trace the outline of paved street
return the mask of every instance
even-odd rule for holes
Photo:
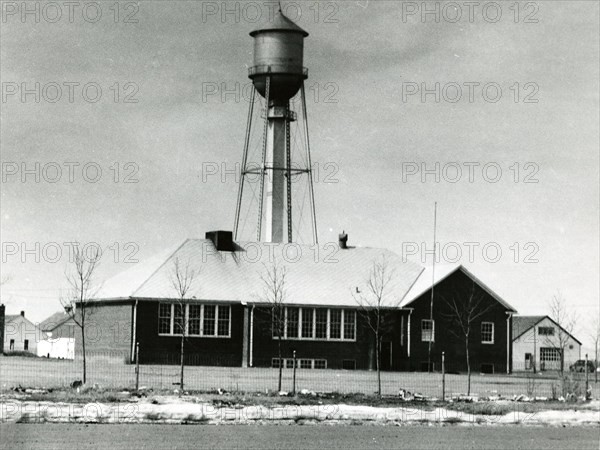
[[[321,425],[312,426],[282,425],[237,425],[233,426],[163,425],[96,425],[62,424],[5,424],[0,426],[0,449],[79,449],[138,449],[232,448],[296,448],[315,449],[378,448],[443,449],[579,449],[598,449],[600,438],[600,429],[589,427],[557,428],[533,427],[477,427],[473,426],[417,427],[343,426]]]

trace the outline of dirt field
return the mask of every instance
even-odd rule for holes
[[[81,363],[73,361],[18,357],[0,357],[0,390],[6,390],[16,386],[52,388],[69,386],[73,381],[81,379]],[[185,368],[185,389],[201,391],[223,389],[230,391],[245,391],[254,392],[277,389],[277,369],[259,368],[234,368],[191,366]],[[296,390],[306,389],[319,392],[359,393],[370,394],[376,392],[376,372],[360,371],[298,369],[296,375]],[[552,385],[558,383],[557,379],[546,374],[528,378],[525,374],[503,375],[490,375],[474,374],[472,378],[471,392],[484,396],[498,395],[509,396],[522,394],[548,397],[552,395]],[[417,392],[429,397],[440,397],[442,392],[442,377],[441,373],[399,372],[382,372],[382,390],[384,395],[397,395],[400,389]],[[88,361],[88,383],[108,388],[125,388],[135,386],[135,366],[118,363],[108,359],[94,358]],[[175,366],[143,365],[140,369],[139,385],[155,389],[176,389],[179,378],[179,368]],[[467,392],[467,375],[446,375],[446,395]],[[284,369],[282,390],[292,390],[293,369]]]

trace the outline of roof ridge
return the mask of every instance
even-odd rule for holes
[[[176,248],[164,261],[133,291],[129,297],[135,297],[135,294],[160,270],[172,257],[174,255],[190,240],[190,238],[186,238],[183,243]]]

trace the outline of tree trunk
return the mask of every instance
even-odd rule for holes
[[[183,394],[184,384],[184,339],[185,337],[183,331],[182,334],[181,340],[180,361],[180,391],[179,395],[181,396]]]
[[[278,385],[278,392],[281,392],[282,386],[282,376],[283,364],[281,348],[281,335],[279,335],[278,338],[278,354],[279,364]]]
[[[381,345],[381,341],[379,335],[379,333],[377,333],[376,340],[376,361],[377,379],[378,387],[377,394],[380,398],[381,396],[381,380],[380,363]]]
[[[470,363],[469,346],[468,335],[465,340],[466,359],[467,367],[468,380],[467,391],[467,395],[470,395],[471,383],[471,370]]]
[[[82,323],[81,329],[82,333],[82,343],[83,363],[83,379],[82,381],[85,386],[87,380],[86,359],[85,335],[85,326],[83,321]]]

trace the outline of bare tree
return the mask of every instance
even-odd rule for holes
[[[352,292],[352,294],[359,307],[359,312],[372,333],[375,340],[376,368],[377,374],[377,395],[381,397],[381,350],[382,338],[389,332],[393,325],[392,317],[400,300],[392,297],[389,291],[389,287],[394,275],[394,271],[390,270],[388,262],[383,255],[381,259],[373,261],[366,284],[366,288],[361,292],[357,286]]]
[[[180,353],[180,397],[184,389],[184,355],[185,357],[184,346],[188,325],[188,318],[185,312],[186,304],[186,296],[191,288],[198,272],[192,269],[189,260],[183,267],[180,263],[179,259],[175,257],[170,277],[171,284],[177,295],[177,301],[174,322],[174,333],[181,332]]]
[[[449,294],[439,295],[443,300],[444,308],[441,315],[448,320],[447,330],[458,339],[463,341],[465,352],[465,358],[468,378],[467,381],[467,395],[470,395],[471,383],[471,373],[470,348],[472,332],[475,327],[475,324],[493,305],[492,301],[486,304],[484,300],[486,296],[484,292],[476,288],[475,282],[472,282],[470,288],[458,288],[450,290]]]
[[[286,282],[287,270],[285,266],[280,266],[275,259],[271,266],[264,265],[264,271],[260,276],[262,288],[259,298],[261,302],[268,304],[268,308],[272,325],[272,335],[277,336],[278,348],[279,371],[278,378],[278,391],[282,390],[282,373],[283,369],[282,348],[282,342],[284,335],[286,323],[285,316]]]
[[[100,262],[101,255],[101,251],[100,247],[88,247],[87,253],[77,245],[73,247],[71,266],[65,271],[65,275],[67,282],[67,290],[65,294],[61,294],[60,301],[65,311],[73,321],[81,329],[83,374],[82,379],[83,384],[87,382],[86,327],[86,321],[92,312],[91,307],[95,296],[99,289],[99,286],[95,286],[93,280],[94,274]]]
[[[566,299],[562,295],[560,291],[557,291],[549,302],[550,318],[558,325],[556,335],[552,336],[545,336],[544,339],[545,344],[554,349],[559,353],[560,363],[560,373],[563,374],[565,362],[565,350],[567,349],[577,321],[575,315],[568,310]]]

